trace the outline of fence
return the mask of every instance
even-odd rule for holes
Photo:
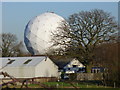
[[[55,77],[36,77],[36,78],[30,78],[32,82],[36,81],[35,82],[41,82],[42,84],[43,82],[50,82],[51,80],[52,82],[57,81],[59,79]],[[4,78],[1,80],[5,82],[8,82],[12,80],[10,78]],[[24,80],[27,79],[27,78],[17,78],[19,81],[22,81]],[[1,84],[2,82],[0,83]],[[29,79],[29,78],[28,78]]]

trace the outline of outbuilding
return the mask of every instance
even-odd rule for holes
[[[51,59],[45,56],[39,56],[35,57],[6,57],[0,58],[1,65],[0,66],[0,72],[3,71],[1,72],[6,72],[10,75],[16,78],[27,78],[42,77],[59,77],[58,68],[58,66],[57,65],[53,63]]]
[[[85,65],[82,64],[78,59],[74,58],[65,58],[67,59],[60,60],[56,60],[54,61],[59,68],[59,72],[61,73],[61,78],[64,79],[69,79],[69,75],[71,74],[78,73],[85,73],[86,72],[86,68]]]
[[[86,71],[86,69],[84,65],[80,62],[78,61],[80,60],[78,60],[75,58],[73,59],[67,64],[63,67],[63,69],[65,72],[66,73],[85,73]]]
[[[61,71],[69,74],[72,73],[85,73],[86,72],[86,68],[85,65],[82,64],[78,59],[74,58],[68,58],[66,59],[57,61],[57,60],[53,62],[59,67],[59,71]]]

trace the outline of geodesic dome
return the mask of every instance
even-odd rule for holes
[[[46,54],[50,50],[53,43],[54,42],[51,42],[52,37],[52,33],[57,31],[61,29],[58,29],[63,21],[65,21],[64,18],[63,18],[60,16],[54,13],[48,12],[46,13],[44,13],[35,17],[31,20],[30,20],[26,26],[24,34],[24,41],[27,48],[30,53],[34,55],[42,55]]]

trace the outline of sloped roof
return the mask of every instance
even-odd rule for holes
[[[54,63],[59,67],[59,69],[63,69],[63,67],[70,63],[74,58],[63,58],[58,60],[54,60],[54,59],[52,59]],[[64,59],[64,60],[63,59]]]
[[[57,61],[53,62],[60,68],[58,69],[61,69],[69,63],[70,61],[65,62],[61,61]]]
[[[2,66],[3,67],[7,65],[7,67],[13,67],[26,66],[34,66],[41,62],[41,61],[46,59],[46,57],[45,56],[42,56],[38,57],[4,57],[0,58],[0,64],[1,62],[0,67]],[[13,60],[14,61],[9,64],[7,64],[11,61]]]
[[[57,57],[54,56],[52,56],[50,57],[53,62],[60,68],[58,69],[62,69],[73,60],[75,59],[77,60],[79,59],[68,57],[63,57],[65,56],[61,57],[57,56],[59,57],[55,56]],[[81,61],[80,63],[82,64]]]

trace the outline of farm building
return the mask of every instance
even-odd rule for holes
[[[73,60],[68,63],[68,64],[63,67],[63,69],[65,72],[66,73],[82,73],[80,72],[84,73],[86,70],[85,71],[85,66],[80,62],[78,61],[80,60],[74,59]]]
[[[59,68],[59,72],[61,73],[61,78],[64,79],[69,79],[69,75],[71,74],[78,73],[85,73],[86,72],[86,68],[78,59],[74,58],[61,58],[63,59],[54,60],[53,58],[52,61],[53,59],[55,64],[56,62],[56,64]]]
[[[6,72],[10,75],[16,78],[26,78],[41,77],[58,77],[59,75],[58,70],[58,66],[53,63],[50,58],[43,56],[39,56],[41,57],[10,57],[0,58],[0,62],[2,63],[0,66],[0,73],[1,71]]]
[[[62,61],[58,60],[60,61],[53,61],[57,64],[55,65],[58,65],[60,71],[64,71],[66,73],[82,73],[86,72],[86,68],[85,67],[80,61],[75,58],[69,58],[66,60]]]

